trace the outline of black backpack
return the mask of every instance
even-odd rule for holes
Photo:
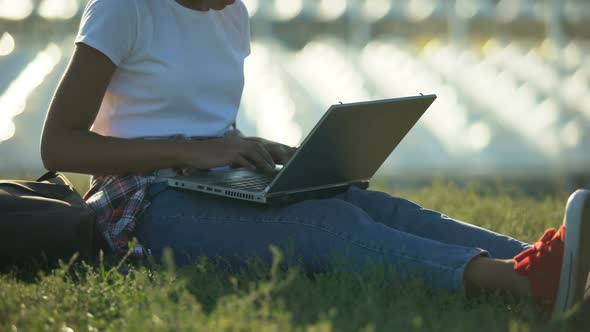
[[[49,172],[36,181],[6,180],[0,180],[0,266],[6,266],[23,262],[32,258],[47,260],[54,262],[58,259],[68,260],[76,253],[88,257],[94,252],[97,238],[94,228],[95,216],[93,211],[74,188],[64,175],[53,172]]]

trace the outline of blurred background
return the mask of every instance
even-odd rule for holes
[[[440,97],[379,171],[378,181],[396,187],[413,187],[441,177],[457,181],[506,181],[529,191],[560,191],[590,185],[590,0],[244,0],[251,15],[253,52],[246,66],[247,81],[238,126],[247,133],[295,145],[300,142],[330,105],[337,103],[435,93]],[[71,54],[73,41],[86,0],[0,0],[0,177],[33,177],[43,171],[38,151],[41,127],[50,99]]]

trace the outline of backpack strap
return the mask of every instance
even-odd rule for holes
[[[39,182],[42,182],[56,177],[57,175],[58,174],[54,171],[49,171],[46,173],[38,179],[35,181]]]

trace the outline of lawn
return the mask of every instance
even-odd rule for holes
[[[220,270],[217,263],[204,260],[188,268],[176,269],[170,258],[161,264],[123,262],[129,269],[127,276],[116,272],[116,262],[101,263],[99,259],[90,263],[64,264],[60,269],[22,269],[0,275],[0,331],[100,331],[104,330],[127,331],[362,331],[534,331],[590,330],[590,325],[583,321],[589,312],[586,307],[574,312],[570,318],[552,322],[544,322],[536,316],[528,300],[507,299],[498,294],[487,294],[468,299],[464,294],[437,293],[417,284],[401,285],[382,268],[377,267],[358,273],[337,273],[309,275],[296,268],[285,271],[274,266],[265,267],[254,263],[248,272],[232,273]],[[504,187],[483,190],[476,186],[462,187],[440,182],[419,190],[396,193],[430,208],[443,211],[454,217],[528,241],[535,241],[546,227],[558,225],[562,220],[565,195],[531,198]],[[275,253],[275,264],[281,260],[281,253]]]

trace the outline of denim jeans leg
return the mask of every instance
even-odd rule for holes
[[[501,259],[510,259],[531,245],[505,235],[499,234],[483,228],[456,220],[438,212],[423,208],[417,204],[402,198],[394,197],[386,193],[355,188],[351,188],[348,192],[336,196],[362,209],[374,220],[385,224],[393,228],[422,237],[449,244],[481,248],[490,253],[491,257]]]
[[[257,204],[167,188],[156,185],[151,192],[151,203],[139,222],[137,233],[139,240],[158,257],[164,248],[169,247],[173,249],[177,263],[181,265],[189,264],[199,257],[222,257],[227,261],[239,267],[243,266],[244,258],[254,256],[270,261],[271,257],[269,246],[274,244],[283,249],[288,248],[294,256],[301,258],[307,269],[314,272],[332,271],[337,268],[334,258],[345,254],[348,264],[339,268],[354,270],[365,268],[369,263],[384,262],[391,265],[401,278],[418,274],[434,289],[457,290],[463,286],[463,272],[466,264],[475,257],[488,254],[481,249],[443,243],[404,232],[375,221],[364,211],[356,206],[340,199],[309,200],[281,207],[270,207]]]

